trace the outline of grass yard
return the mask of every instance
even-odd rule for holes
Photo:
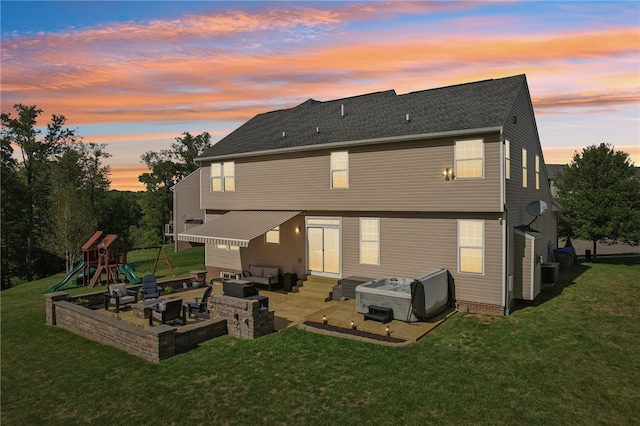
[[[63,424],[161,424],[165,425],[226,424],[232,425],[265,424],[359,425],[363,424],[412,425],[437,424],[560,424],[639,424],[640,392],[640,258],[605,258],[602,263],[577,265],[571,272],[561,274],[561,283],[543,292],[543,302],[514,311],[508,318],[458,313],[418,343],[403,348],[385,347],[307,332],[293,328],[248,342],[226,336],[208,342],[191,351],[159,363],[151,363],[45,324],[43,292],[62,278],[62,274],[1,292],[1,423],[6,425]],[[176,254],[168,252],[179,277],[202,267],[202,249]],[[141,251],[141,257],[133,261],[140,271],[147,256]],[[69,290],[73,294],[87,291],[81,288]]]

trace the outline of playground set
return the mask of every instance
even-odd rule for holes
[[[78,275],[72,283],[77,286],[88,286],[92,288],[98,285],[116,284],[124,281],[120,275],[124,275],[131,284],[140,284],[143,280],[136,275],[133,267],[127,263],[127,256],[130,251],[156,249],[157,253],[152,273],[155,274],[158,264],[162,262],[167,264],[172,276],[176,276],[163,246],[153,246],[128,248],[123,239],[114,234],[107,234],[102,231],[96,231],[92,236],[82,247],[83,260],[70,271],[62,281],[51,287],[50,292],[57,291]]]

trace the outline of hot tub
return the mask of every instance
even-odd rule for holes
[[[369,312],[369,306],[379,306],[393,309],[394,319],[410,322],[422,320],[435,315],[445,309],[448,301],[448,272],[444,269],[439,269],[415,280],[404,278],[383,278],[364,283],[356,287],[356,311],[363,314]]]

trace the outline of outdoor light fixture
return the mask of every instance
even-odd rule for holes
[[[297,226],[295,228],[295,233],[298,234],[300,233],[300,228],[301,227]]]
[[[323,324],[326,325],[327,323],[327,319],[326,315],[323,315]]]
[[[386,337],[390,337],[390,331],[389,326],[386,326]]]
[[[354,330],[356,329],[356,327],[354,322],[352,319],[351,324],[351,329]]]
[[[444,176],[446,181],[452,180],[455,177],[453,173],[453,170],[449,168],[446,168],[443,172],[443,176]]]

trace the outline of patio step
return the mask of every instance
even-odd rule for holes
[[[312,300],[325,302],[331,300],[333,287],[339,283],[339,279],[333,278],[320,277],[309,275],[299,288],[299,292],[295,294],[299,297]]]

